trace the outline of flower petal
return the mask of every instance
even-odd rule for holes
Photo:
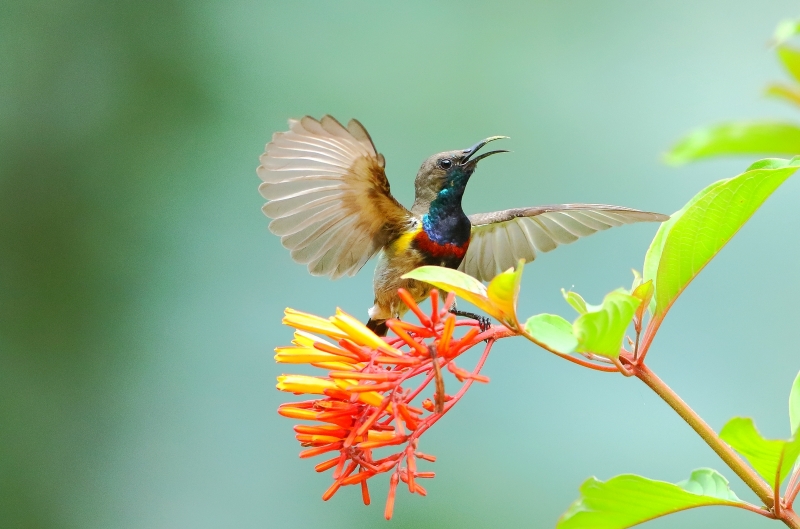
[[[390,346],[362,323],[352,316],[337,308],[336,315],[330,318],[330,322],[341,331],[345,332],[348,338],[360,345],[366,346],[375,349],[381,349],[390,354],[398,356],[402,356],[402,352]]]
[[[314,394],[318,394],[322,395],[326,389],[336,389],[338,385],[333,381],[325,378],[302,375],[282,375],[277,377],[278,383],[276,387],[279,390],[299,394],[303,393]]]
[[[275,360],[279,363],[295,364],[321,362],[333,362],[356,363],[359,362],[354,359],[333,354],[308,347],[285,346],[275,348]]]
[[[290,308],[286,308],[284,313],[285,315],[282,321],[283,324],[302,330],[319,333],[328,336],[337,340],[347,337],[347,334],[343,332],[328,320],[311,314],[306,313]]]
[[[326,344],[331,347],[336,347],[332,343],[327,341],[312,334],[301,330],[296,330],[294,335],[293,344],[299,346],[314,347],[314,344],[318,343],[322,343]]]

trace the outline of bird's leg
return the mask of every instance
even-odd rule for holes
[[[481,332],[488,330],[491,325],[491,321],[488,317],[479,315],[474,313],[457,310],[454,305],[454,307],[450,309],[450,313],[455,314],[453,315],[469,318],[477,321]]]

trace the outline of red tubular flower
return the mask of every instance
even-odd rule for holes
[[[431,295],[432,314],[425,314],[406,291],[400,290],[399,295],[420,321],[419,325],[397,320],[386,321],[395,337],[380,338],[351,316],[341,311],[327,320],[287,308],[283,323],[295,328],[293,346],[275,348],[278,363],[308,364],[328,371],[322,376],[284,374],[278,377],[277,389],[293,393],[314,395],[314,399],[283,404],[278,409],[279,414],[290,418],[316,422],[294,427],[297,439],[304,448],[299,457],[307,458],[325,454],[333,457],[315,466],[317,472],[333,471],[333,482],[322,496],[326,502],[343,486],[357,485],[361,488],[364,504],[370,503],[367,481],[378,474],[390,473],[390,490],[385,509],[386,518],[391,519],[398,482],[403,481],[411,493],[427,495],[419,480],[433,477],[434,473],[417,469],[419,461],[433,462],[436,458],[417,451],[421,435],[454,406],[474,381],[488,382],[488,378],[479,374],[495,339],[506,331],[501,327],[492,327],[481,333],[477,321],[457,319],[448,312],[454,298],[449,295],[441,310],[437,291]],[[485,340],[488,344],[472,373],[454,365],[454,360],[467,350]],[[438,395],[435,388],[443,388],[442,367],[454,374],[461,386],[454,396]],[[438,412],[434,402],[442,404]]]

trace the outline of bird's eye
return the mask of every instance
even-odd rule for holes
[[[452,165],[452,161],[449,159],[445,158],[438,160],[438,164],[440,168],[445,169],[449,169]]]

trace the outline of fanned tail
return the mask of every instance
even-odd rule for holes
[[[387,335],[388,328],[385,322],[387,320],[375,320],[371,319],[367,322],[366,326],[378,336],[382,337]]]

